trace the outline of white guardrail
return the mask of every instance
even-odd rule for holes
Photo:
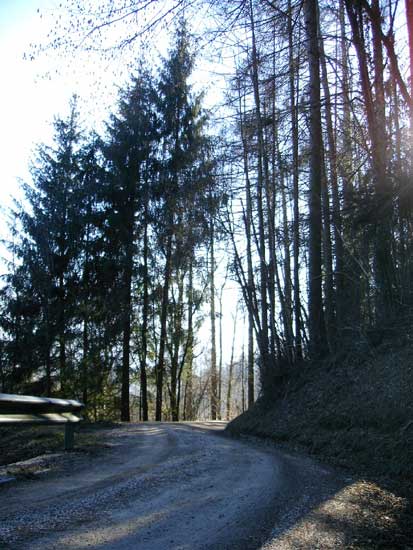
[[[74,424],[82,420],[81,413],[84,406],[81,402],[73,400],[68,400],[44,397],[40,397],[0,393],[0,424],[5,426],[12,425],[33,424],[31,425],[44,424],[64,424],[65,428],[65,450],[69,450],[73,449],[74,441]]]

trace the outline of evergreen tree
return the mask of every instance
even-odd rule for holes
[[[108,143],[103,147],[107,165],[107,191],[105,209],[108,215],[107,227],[109,252],[111,260],[116,266],[117,273],[112,290],[116,293],[119,325],[122,341],[121,390],[121,420],[130,421],[130,406],[129,401],[130,377],[131,337],[134,305],[133,300],[137,251],[145,237],[148,221],[148,204],[151,192],[150,188],[152,184],[156,168],[157,130],[157,116],[154,103],[155,93],[150,74],[143,71],[133,78],[130,86],[121,92],[118,107],[118,114],[112,116],[108,129]],[[142,390],[145,402],[146,398],[145,375],[141,380],[144,384]],[[144,285],[147,284],[148,273],[144,273]],[[143,374],[146,363],[142,362],[141,369]]]
[[[164,264],[160,310],[160,329],[158,358],[155,371],[156,377],[156,420],[161,420],[166,358],[166,351],[169,346],[169,391],[172,419],[178,420],[181,378],[189,347],[193,346],[193,327],[190,323],[188,333],[183,328],[184,279],[188,280],[189,296],[193,290],[191,270],[194,266],[195,250],[207,240],[209,211],[213,206],[208,197],[213,178],[214,165],[211,144],[206,135],[207,116],[202,107],[202,94],[194,94],[189,80],[194,69],[195,58],[192,52],[191,39],[184,22],[180,21],[175,32],[174,42],[168,57],[164,61],[158,85],[161,140],[160,176],[158,185],[156,227],[159,248],[162,252]],[[168,312],[172,314],[168,347]],[[195,306],[191,298],[185,309]],[[192,312],[187,317],[191,318]]]
[[[9,294],[9,322],[14,326],[9,332],[13,342],[13,363],[20,366],[29,359],[31,366],[28,372],[37,372],[45,379],[44,388],[50,394],[53,390],[53,377],[58,373],[57,389],[62,394],[69,393],[72,388],[74,357],[74,350],[70,348],[75,336],[71,321],[76,317],[77,293],[79,282],[79,260],[81,252],[82,222],[79,212],[82,201],[82,187],[80,163],[81,136],[79,130],[76,102],[73,98],[70,107],[70,113],[67,119],[56,119],[54,125],[54,147],[39,146],[37,159],[32,168],[32,185],[24,184],[25,200],[28,206],[16,212],[16,219],[21,228],[20,240],[15,247],[15,258],[18,266],[10,276],[4,292]],[[26,338],[32,338],[29,346]]]

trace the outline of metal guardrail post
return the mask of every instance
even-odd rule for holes
[[[65,426],[64,447],[65,450],[68,451],[73,450],[74,444],[74,425],[70,423],[66,423]]]

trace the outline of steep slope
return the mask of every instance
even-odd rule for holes
[[[413,488],[413,346],[394,349],[383,346],[372,350],[361,359],[361,354],[352,354],[341,360],[320,362],[316,364],[304,364],[295,368],[282,391],[281,397],[271,404],[260,399],[254,407],[231,422],[226,430],[234,434],[248,434],[269,438],[275,441],[320,457],[324,460],[362,472],[397,479],[407,490]]]
[[[339,498],[327,503],[326,509],[316,511],[315,518],[309,517],[289,535],[284,548],[296,548],[304,533],[332,529],[348,540],[345,548],[358,549],[375,548],[413,549],[413,346],[395,347],[382,345],[378,348],[355,352],[345,358],[297,366],[291,373],[278,398],[271,403],[260,399],[254,407],[231,422],[226,430],[233,435],[251,435],[265,438],[287,448],[315,456],[321,460],[349,470],[353,481]]]

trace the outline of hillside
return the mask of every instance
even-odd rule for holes
[[[392,532],[380,540],[386,530],[381,524],[379,541],[373,538],[372,547],[388,548],[391,540],[391,548],[408,548],[407,541],[413,541],[411,508],[413,489],[413,346],[397,348],[383,345],[363,355],[354,353],[344,359],[331,360],[314,364],[303,364],[295,368],[281,393],[281,397],[271,404],[260,399],[254,407],[231,422],[226,430],[233,435],[251,435],[266,438],[288,449],[306,453],[314,456],[320,460],[346,469],[357,481],[353,488],[352,500],[353,504],[358,500],[360,508],[375,524],[383,522],[383,518],[392,518]]]

